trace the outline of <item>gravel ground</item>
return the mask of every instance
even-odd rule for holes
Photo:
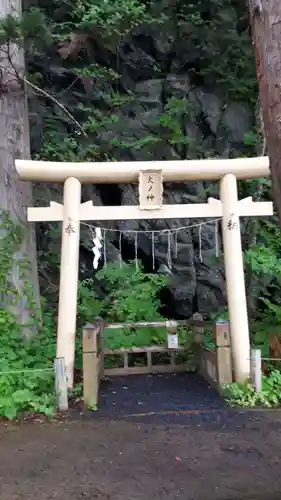
[[[74,414],[72,420],[46,424],[30,423],[16,426],[12,425],[0,427],[0,500],[7,500],[59,500],[83,499],[114,500],[281,500],[281,413],[277,411],[237,411],[226,408],[223,401],[201,380],[191,375],[171,377],[131,377],[124,380],[118,379],[103,385],[99,411],[90,413],[87,418]]]
[[[100,392],[98,417],[123,417],[130,414],[153,412],[159,413],[167,411],[202,410],[206,410],[224,408],[226,405],[225,401],[208,384],[203,378],[195,374],[181,374],[177,374],[121,377],[109,379],[101,383]]]

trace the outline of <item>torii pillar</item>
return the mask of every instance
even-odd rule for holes
[[[230,328],[233,364],[235,381],[242,382],[249,377],[250,371],[250,335],[248,321],[247,302],[244,273],[243,256],[240,226],[239,209],[245,200],[238,201],[237,181],[235,176],[231,174],[227,174],[220,180],[220,198],[222,205],[223,218],[222,219],[222,229],[224,256],[226,282]]]
[[[78,281],[79,263],[80,229],[81,182],[77,178],[69,177],[64,181],[63,208],[63,218],[61,252],[60,278],[59,301],[56,358],[66,358],[67,362],[67,377],[68,387],[72,388],[73,384],[75,357],[76,322],[77,308]]]

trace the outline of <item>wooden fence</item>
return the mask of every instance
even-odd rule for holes
[[[83,390],[84,402],[88,407],[95,408],[98,401],[98,396],[100,379],[103,377],[104,363],[103,334],[103,322],[98,322],[95,324],[87,324],[83,329]]]
[[[228,322],[218,322],[213,325],[213,337],[216,344],[216,348],[212,349],[202,346],[201,351],[199,372],[210,384],[213,387],[220,392],[224,385],[233,381],[232,367],[230,345],[230,335]]]
[[[104,349],[104,356],[122,356],[123,360],[123,367],[113,367],[104,370],[104,374],[108,376],[120,376],[155,373],[165,373],[182,372],[187,370],[187,367],[185,363],[176,364],[176,355],[181,352],[182,353],[186,351],[184,347],[181,346],[172,350],[165,346],[157,345],[147,346],[130,348],[110,349]],[[142,355],[145,357],[146,364],[141,366],[129,366],[129,355]],[[153,354],[163,355],[167,354],[169,358],[169,363],[167,364],[153,363]]]
[[[110,349],[104,349],[104,328],[111,329],[151,327],[165,327],[168,333],[175,333],[179,326],[188,326],[193,329],[194,341],[198,347],[197,351],[199,368],[199,373],[215,388],[220,391],[221,387],[226,383],[232,382],[232,371],[230,349],[229,324],[223,321],[215,323],[190,320],[177,321],[133,322],[109,324],[99,321],[93,325],[89,324],[83,328],[83,356],[84,404],[89,407],[95,407],[98,401],[99,381],[104,376],[118,376],[134,374],[167,373],[188,371],[188,366],[186,362],[177,363],[177,356],[187,352],[186,346],[180,346],[170,349],[166,346],[158,345],[128,348]],[[203,344],[204,329],[212,329],[216,346],[214,350],[206,348]],[[121,356],[123,360],[122,366],[104,369],[104,358],[109,356]],[[144,355],[147,364],[140,366],[130,366],[130,356],[137,354]],[[153,354],[163,355],[167,354],[169,358],[169,363],[159,363],[153,364]]]

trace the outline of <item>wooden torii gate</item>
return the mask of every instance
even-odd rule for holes
[[[43,182],[64,182],[63,204],[51,202],[49,207],[28,208],[28,222],[62,221],[62,235],[59,304],[57,339],[57,358],[65,358],[69,388],[73,386],[79,258],[80,230],[80,221],[115,220],[198,218],[222,218],[222,227],[225,269],[234,370],[235,381],[243,381],[250,376],[250,343],[240,227],[240,216],[273,216],[273,206],[271,202],[254,202],[251,197],[238,201],[237,180],[269,176],[269,157],[224,159],[143,162],[65,163],[24,160],[16,160],[16,169],[21,180]],[[162,204],[163,182],[190,181],[197,180],[220,180],[220,200],[209,198],[207,203],[170,205]],[[81,203],[81,183],[102,184],[135,183],[139,181],[139,205],[131,206],[94,206],[92,201]]]

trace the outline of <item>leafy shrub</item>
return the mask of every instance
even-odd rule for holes
[[[244,407],[250,407],[252,408],[257,406],[268,407],[275,407],[279,405],[281,397],[281,374],[279,370],[274,370],[267,376],[263,375],[262,380],[262,389],[260,392],[256,392],[250,381],[243,384],[235,383],[225,385],[225,395],[230,405]]]
[[[144,273],[143,268],[139,261],[137,270],[134,262],[121,266],[119,263],[112,263],[96,273],[96,278],[103,289],[105,294],[104,300],[99,302],[100,308],[98,308],[97,303],[93,301],[95,313],[104,317],[107,322],[120,322],[155,321],[165,319],[159,312],[161,304],[159,297],[160,290],[167,285],[167,277],[154,274],[148,274]],[[105,344],[107,348],[129,347],[147,345],[153,343],[160,343],[166,341],[166,332],[164,328],[145,327],[136,329],[109,329],[105,331]],[[91,317],[91,302],[88,303],[89,308],[87,312],[87,317],[93,319],[93,314]]]
[[[12,419],[24,411],[29,411],[43,413],[50,416],[54,411],[54,383],[53,360],[55,356],[55,337],[51,338],[50,331],[46,328],[39,332],[37,336],[30,339],[24,339],[20,333],[20,328],[17,324],[14,316],[9,312],[3,309],[0,312],[0,416]]]
[[[137,0],[128,0],[125,2],[122,0],[102,0],[98,2],[89,1],[85,0],[84,2],[80,2],[74,12],[77,17],[81,19],[80,25],[77,26],[83,30],[97,27],[107,32],[107,34],[112,36],[115,32],[119,34],[128,31],[143,21],[149,21],[150,17],[146,13],[146,6]]]

